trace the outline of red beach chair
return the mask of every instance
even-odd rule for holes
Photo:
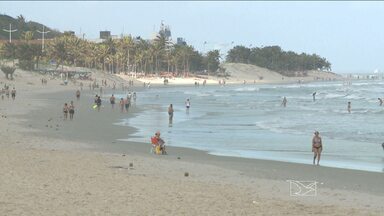
[[[150,150],[150,153],[157,153],[156,148],[157,148],[159,147],[158,140],[154,135],[152,138],[151,136],[151,142],[152,146]]]

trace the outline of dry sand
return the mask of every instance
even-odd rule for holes
[[[115,141],[128,135],[135,129],[113,125],[123,115],[141,114],[139,107],[133,108],[130,113],[124,114],[105,105],[100,112],[90,109],[95,91],[83,90],[80,101],[75,100],[75,90],[79,88],[71,83],[65,87],[56,80],[48,81],[48,86],[41,86],[40,77],[17,71],[16,81],[7,81],[1,76],[0,82],[6,82],[17,88],[17,96],[15,101],[6,99],[0,102],[0,132],[1,138],[0,149],[0,215],[7,215],[379,215],[383,212],[384,180],[384,173],[377,173],[259,160],[212,156],[200,151],[173,147],[168,149],[169,156],[158,156],[149,154],[149,143],[131,143]],[[289,192],[289,184],[286,180],[314,180],[319,182],[316,197],[290,197]],[[76,108],[75,119],[71,121],[62,121],[62,104],[74,99]],[[108,90],[107,95],[111,94],[113,90]],[[184,176],[185,172],[189,173],[188,177]]]
[[[264,84],[271,83],[282,84],[287,83],[308,82],[318,81],[341,80],[345,79],[340,75],[331,72],[321,71],[307,71],[307,76],[303,76],[291,77],[284,76],[276,72],[250,64],[234,63],[224,63],[220,66],[226,69],[226,73],[231,76],[225,78],[223,77],[209,76],[207,75],[199,77],[195,76],[179,78],[180,77],[168,78],[169,85],[194,85],[195,82],[197,82],[201,85],[205,79],[207,85],[215,85],[219,84],[219,81],[225,80],[226,84],[243,84],[245,80],[246,84]],[[157,85],[164,85],[164,78],[155,76],[153,77],[142,77],[136,80],[142,82],[149,83]],[[134,78],[132,76],[122,74],[118,74],[119,77],[126,80],[130,80]]]

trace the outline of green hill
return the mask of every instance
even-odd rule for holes
[[[44,31],[50,31],[49,33],[45,35],[45,38],[50,39],[61,35],[62,33],[56,30],[54,30],[42,24],[32,21],[26,21],[26,19],[21,15],[16,18],[6,15],[0,15],[0,40],[8,40],[9,38],[9,33],[3,30],[4,29],[10,30],[9,29],[9,24],[13,25],[12,26],[12,29],[17,29],[17,31],[12,33],[12,39],[18,40],[22,36],[24,32],[31,31],[33,32],[33,39],[39,39],[41,38],[41,34],[37,32],[37,30],[41,31],[43,30],[43,26],[45,27]]]

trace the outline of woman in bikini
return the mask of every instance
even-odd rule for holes
[[[315,164],[315,161],[317,157],[317,165],[319,165],[320,158],[322,150],[322,140],[320,136],[318,131],[315,131],[314,136],[312,140],[312,152],[314,152],[313,164]]]

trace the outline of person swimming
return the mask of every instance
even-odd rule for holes
[[[383,104],[383,99],[379,98],[378,97],[379,103],[379,105],[382,106]]]

